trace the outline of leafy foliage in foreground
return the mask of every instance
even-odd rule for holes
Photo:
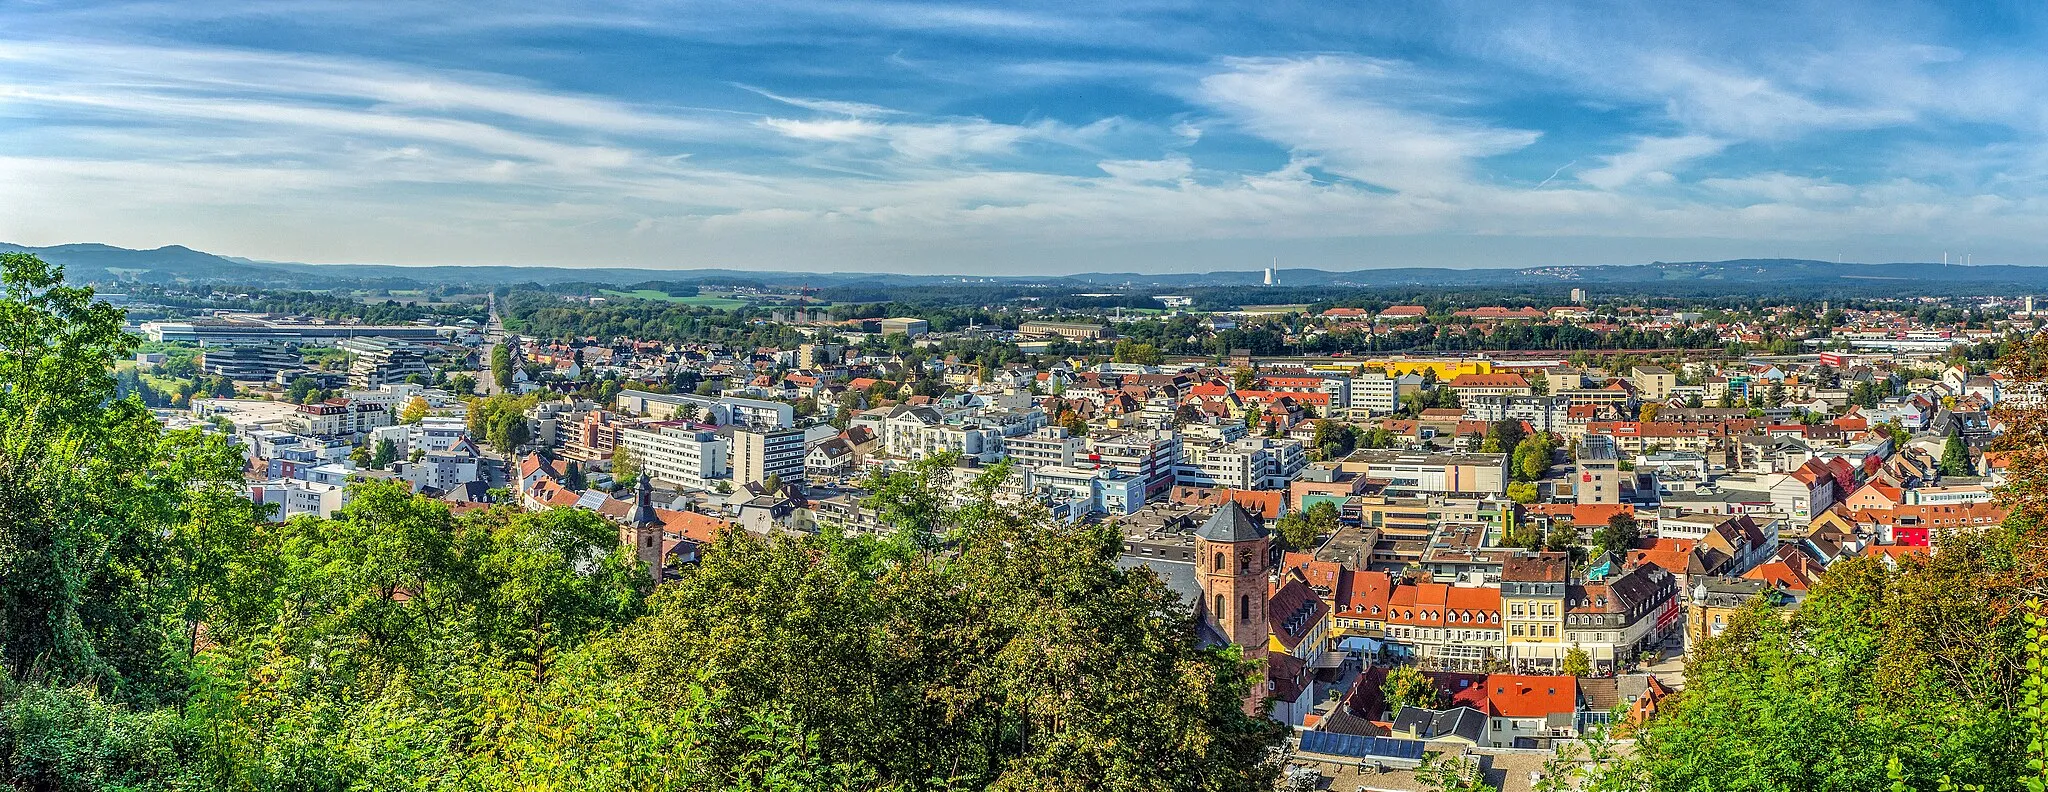
[[[1946,536],[1933,558],[1909,556],[1894,570],[1875,558],[1841,561],[1790,617],[1759,604],[1744,612],[1687,665],[1687,690],[1638,736],[1636,756],[1596,789],[1635,790],[1870,790],[1891,788],[1886,769],[1893,761],[1904,788],[1931,790],[1969,784],[1989,790],[2017,790],[2026,767],[2028,747],[2019,705],[2026,637],[2022,590],[2015,586],[2015,543],[2031,541],[2031,530]]]
[[[521,512],[505,506],[459,515],[392,482],[355,484],[350,504],[331,519],[300,517],[276,524],[237,492],[242,457],[218,436],[164,432],[135,399],[117,399],[111,364],[134,349],[117,313],[32,257],[7,255],[0,319],[0,786],[30,790],[905,790],[972,789],[1246,790],[1271,788],[1279,726],[1241,710],[1253,679],[1251,664],[1193,643],[1189,610],[1148,573],[1117,569],[1115,536],[996,508],[986,481],[966,509],[928,502],[911,539],[818,537],[769,541],[735,531],[706,550],[703,563],[650,599],[647,570],[619,546],[615,529],[588,511]],[[884,482],[894,491],[934,492],[935,467]]]

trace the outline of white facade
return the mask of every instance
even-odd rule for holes
[[[1036,467],[1049,466],[1073,466],[1078,455],[1085,453],[1086,443],[1083,438],[1071,435],[1065,427],[1045,427],[1027,435],[1008,438],[1004,441],[1006,455],[1019,463]]]
[[[1183,485],[1206,486],[1240,489],[1281,489],[1306,465],[1306,455],[1299,440],[1247,437],[1236,441],[1189,445],[1183,448],[1181,461],[1176,470],[1176,482]]]
[[[725,477],[728,469],[728,444],[709,429],[678,425],[655,425],[643,427],[628,427],[620,430],[618,444],[626,448],[645,473],[654,479],[701,489],[709,489]]]
[[[399,465],[399,477],[411,483],[416,491],[429,487],[444,491],[448,491],[480,479],[479,460],[466,446],[459,450],[434,451],[425,453],[418,462],[404,462]]]
[[[1368,371],[1351,379],[1348,388],[1349,393],[1348,406],[1355,411],[1362,411],[1372,415],[1391,414],[1397,407],[1397,389],[1396,380],[1387,376],[1384,371]]]
[[[302,514],[308,514],[327,519],[347,503],[347,492],[344,486],[331,483],[320,483],[291,479],[275,479],[248,487],[248,496],[256,503],[275,507],[271,519],[282,520]]]
[[[1056,513],[1064,510],[1068,517],[1078,517],[1086,514],[1129,515],[1139,510],[1146,501],[1143,481],[1113,468],[1086,468],[1047,466],[1031,469],[1031,485],[1054,505]]]

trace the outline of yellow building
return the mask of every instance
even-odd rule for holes
[[[1501,598],[1508,658],[1511,668],[1518,673],[1554,673],[1559,669],[1567,649],[1564,627],[1570,556],[1556,552],[1518,552],[1503,562],[1501,578]]]
[[[1390,378],[1429,371],[1435,371],[1437,380],[1447,382],[1462,374],[1493,374],[1492,361],[1480,360],[1385,359],[1340,363],[1317,364],[1309,367],[1316,371],[1357,373],[1369,369],[1384,370]]]

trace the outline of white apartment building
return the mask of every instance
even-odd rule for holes
[[[285,418],[286,429],[298,434],[327,437],[356,435],[393,424],[392,413],[373,403],[354,403],[341,399],[313,404],[301,405]]]
[[[1183,448],[1181,461],[1176,471],[1176,480],[1178,484],[1243,489],[1282,489],[1306,464],[1306,454],[1300,441],[1291,438],[1277,439],[1258,437],[1246,437],[1235,441],[1188,445]]]
[[[916,459],[949,451],[986,463],[995,463],[1003,457],[1001,429],[956,416],[951,420],[935,408],[923,406],[916,407],[898,406],[882,421],[881,436],[888,455],[904,459]]]
[[[253,502],[275,507],[270,518],[281,521],[303,513],[328,519],[348,501],[346,488],[339,484],[311,482],[293,479],[276,479],[248,486],[247,495]]]
[[[728,469],[728,444],[711,429],[685,423],[677,422],[621,428],[618,434],[618,444],[624,447],[645,473],[655,479],[694,488],[709,489],[726,477]]]
[[[1032,487],[1053,506],[1054,514],[1074,518],[1094,514],[1122,516],[1134,513],[1142,508],[1146,500],[1143,480],[1112,467],[1088,468],[1057,466],[1043,466],[1032,469]]]
[[[1509,420],[1527,421],[1535,431],[1563,433],[1569,415],[1570,399],[1562,396],[1517,396],[1479,395],[1464,399],[1465,417],[1471,420],[1494,422]]]
[[[617,410],[628,415],[642,415],[663,419],[673,418],[680,412],[688,412],[691,417],[719,425],[738,425],[759,428],[787,427],[794,424],[794,406],[787,403],[731,396],[711,397],[688,394],[662,394],[628,389],[620,391],[613,402]]]
[[[401,462],[398,467],[398,476],[412,484],[415,491],[429,487],[444,491],[448,491],[468,483],[480,480],[479,461],[472,445],[463,444],[454,449],[426,452],[418,462]]]
[[[1065,427],[1054,426],[1041,428],[1029,434],[1004,439],[1005,455],[1021,464],[1034,467],[1055,466],[1066,467],[1074,465],[1077,457],[1086,452],[1086,441],[1082,438],[1071,434]]]
[[[1094,433],[1087,438],[1089,446],[1085,462],[1096,465],[1113,466],[1127,474],[1143,481],[1147,499],[1163,494],[1173,486],[1182,452],[1180,436],[1172,431],[1156,430],[1152,431],[1107,431]]]
[[[1392,413],[1397,408],[1400,395],[1421,389],[1424,381],[1420,375],[1412,373],[1390,378],[1384,370],[1368,370],[1350,379],[1348,386],[1349,396],[1347,403],[1353,412],[1371,415],[1383,415]],[[1333,406],[1340,402],[1332,401]]]
[[[1415,452],[1392,450],[1365,450],[1340,463],[1341,469],[1388,481],[1387,494],[1398,497],[1421,494],[1495,496],[1504,495],[1509,478],[1507,468],[1509,455],[1504,453],[1476,453],[1464,454]]]

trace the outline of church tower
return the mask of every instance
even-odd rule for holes
[[[1267,615],[1270,554],[1270,536],[1259,520],[1234,501],[1226,501],[1196,533],[1197,577],[1204,597],[1197,610],[1210,626],[1233,644],[1243,648],[1247,656],[1262,656],[1271,633]]]
[[[623,543],[631,547],[636,557],[649,566],[654,582],[658,585],[662,582],[665,564],[663,526],[652,504],[652,490],[650,478],[643,472],[636,485],[634,506],[628,515],[622,537]]]

